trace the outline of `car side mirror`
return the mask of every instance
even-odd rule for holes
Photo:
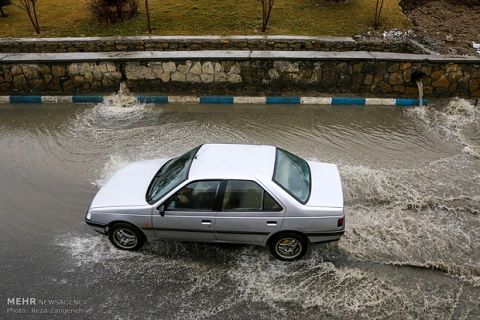
[[[164,217],[165,213],[165,207],[163,204],[161,205],[157,208],[158,213],[163,217]]]

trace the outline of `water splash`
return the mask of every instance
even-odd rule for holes
[[[189,301],[168,318],[177,319],[198,319],[200,315],[211,316],[245,302],[252,303],[264,303],[271,307],[275,314],[285,316],[288,312],[284,307],[285,302],[299,304],[302,309],[319,308],[330,314],[339,316],[347,311],[358,315],[370,309],[382,310],[384,305],[398,299],[397,294],[398,289],[392,288],[388,282],[377,278],[373,275],[355,268],[337,268],[332,263],[322,261],[318,256],[289,264],[274,260],[264,250],[252,247],[220,249],[216,246],[174,242],[159,242],[140,252],[129,252],[117,250],[107,242],[103,236],[78,236],[66,235],[58,239],[57,244],[65,248],[72,258],[75,265],[84,269],[91,269],[94,274],[98,274],[100,266],[121,279],[134,275],[138,279],[145,279],[149,286],[159,284],[163,286],[170,285],[182,288],[177,297],[178,301]],[[218,293],[219,287],[223,292],[228,288],[233,291],[227,295],[223,294],[215,299],[215,307],[206,307],[203,302]],[[95,284],[105,280],[94,276],[90,280]],[[160,307],[166,299],[159,299]],[[108,306],[113,302],[107,301]]]
[[[436,269],[475,286],[480,286],[480,265],[476,257],[479,253],[478,241],[480,240],[475,231],[479,226],[470,217],[453,216],[449,213],[443,213],[436,211],[430,211],[413,214],[397,208],[391,209],[356,206],[347,212],[347,231],[338,245],[340,252],[347,257],[356,260],[394,265],[419,267],[427,269]]]
[[[480,147],[476,144],[465,134],[465,130],[471,127],[477,127],[480,123],[480,111],[471,103],[465,99],[455,98],[448,102],[447,106],[436,108],[429,108],[423,107],[411,108],[406,111],[411,117],[424,123],[429,130],[437,131],[448,139],[459,142],[464,146],[463,151],[477,158],[480,158]]]
[[[299,303],[302,309],[317,307],[330,315],[339,316],[352,313],[359,314],[369,309],[382,306],[388,299],[395,299],[395,291],[383,281],[356,268],[338,268],[331,262],[320,263],[314,259],[307,259],[293,263],[287,264],[264,257],[258,256],[252,257],[252,252],[245,251],[238,259],[237,268],[229,270],[229,276],[239,283],[242,288],[242,294],[256,301],[260,301],[268,304],[277,309],[288,303]]]
[[[166,241],[158,241],[146,244],[141,251],[128,251],[120,250],[111,245],[107,238],[103,236],[91,234],[87,235],[78,235],[66,234],[56,238],[56,244],[66,249],[76,266],[94,265],[96,264],[108,266],[115,261],[142,260],[154,263],[162,264],[167,263],[163,260],[170,260],[183,257],[190,258],[214,257],[221,260],[228,256],[228,251],[222,250],[220,246],[196,243],[192,242]],[[177,264],[183,264],[179,260]]]
[[[393,169],[371,168],[364,166],[356,166],[344,165],[340,166],[340,172],[344,189],[344,197],[347,206],[365,205],[381,206],[387,208],[398,208],[406,210],[420,211],[426,209],[431,209],[455,212],[465,212],[475,214],[480,214],[480,196],[477,192],[480,181],[480,174],[473,175],[468,170],[472,163],[461,154],[456,156],[435,161],[427,165],[408,169]],[[447,171],[449,176],[444,176]],[[462,188],[457,187],[462,184]]]
[[[117,250],[104,237],[91,235],[78,236],[64,235],[56,240],[69,254],[75,267],[92,271],[92,285],[104,282],[106,275],[100,270],[105,269],[113,278],[128,279],[134,277],[136,285],[168,287],[182,306],[172,311],[168,304],[168,299],[151,296],[152,301],[157,301],[157,306],[166,312],[173,312],[167,316],[172,319],[195,319],[234,312],[246,304],[260,306],[254,313],[286,318],[292,311],[306,319],[313,318],[309,315],[314,309],[335,318],[344,318],[347,313],[352,320],[367,315],[371,318],[385,318],[395,312],[394,318],[403,319],[413,312],[432,315],[432,320],[451,310],[446,307],[463,297],[463,291],[445,290],[445,280],[436,287],[436,282],[427,279],[405,283],[402,277],[390,267],[385,270],[357,267],[351,264],[340,266],[326,260],[339,253],[344,254],[344,246],[337,247],[332,244],[315,246],[307,257],[299,261],[287,263],[273,259],[264,248],[249,246],[224,246],[174,242],[158,242],[148,246],[140,252],[129,252]],[[128,303],[129,295],[104,302],[106,307],[119,302]],[[369,251],[369,244],[360,240],[360,245],[365,245],[364,252]],[[358,248],[348,240],[344,245]],[[406,305],[397,308],[400,300]],[[212,306],[204,301],[216,301]],[[363,259],[368,261],[369,255]],[[362,260],[358,255],[356,260]]]
[[[465,153],[452,157],[435,161],[426,166],[421,166],[417,168],[392,170],[374,169],[362,166],[340,166],[346,204],[347,228],[345,235],[338,244],[340,254],[352,259],[378,263],[436,269],[476,286],[480,286],[480,264],[477,258],[480,253],[480,235],[476,231],[480,226],[478,218],[480,211],[480,195],[477,190],[480,183],[480,174],[471,174],[471,166],[475,164]]]
[[[138,104],[137,98],[131,94],[127,86],[126,82],[121,82],[119,88],[118,92],[104,98],[103,107],[125,108],[132,107]]]
[[[91,128],[109,128],[107,129],[130,128],[143,121],[146,106],[144,103],[140,103],[136,97],[130,93],[125,82],[121,82],[118,92],[104,98],[103,103],[98,104],[92,109],[86,110],[84,114],[79,115],[79,120],[83,121],[84,125]]]

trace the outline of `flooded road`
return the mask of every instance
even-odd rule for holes
[[[382,318],[401,319],[479,319],[480,312],[480,112],[465,101],[455,100],[448,104],[431,109],[424,108],[300,106],[147,106],[118,107],[113,104],[94,106],[63,105],[53,106],[0,106],[0,284],[1,318],[16,319],[362,319]],[[175,156],[202,143],[248,143],[276,145],[311,160],[337,163],[341,173],[346,204],[347,227],[344,237],[337,243],[314,245],[304,260],[292,263],[277,262],[265,248],[241,245],[221,245],[161,242],[146,246],[141,252],[132,253],[115,250],[106,238],[90,230],[83,222],[85,211],[97,190],[114,171],[131,161]],[[56,306],[57,313],[42,314],[28,306],[12,306],[6,302],[13,297],[60,300],[65,303]],[[61,311],[79,308],[77,313]]]

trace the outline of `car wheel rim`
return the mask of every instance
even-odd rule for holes
[[[297,239],[291,238],[283,238],[276,243],[275,250],[278,255],[283,258],[287,259],[291,259],[295,258],[300,255],[300,254],[302,250],[302,244]]]
[[[116,229],[113,234],[113,239],[115,243],[116,244],[120,247],[126,249],[130,249],[134,248],[137,244],[138,240],[136,234],[130,230],[119,228],[121,229]]]

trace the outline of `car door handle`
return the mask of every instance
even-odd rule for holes
[[[201,224],[204,225],[211,225],[212,224],[211,220],[201,220]]]
[[[267,226],[277,226],[277,221],[267,221]]]

